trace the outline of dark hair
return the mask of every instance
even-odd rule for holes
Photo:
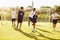
[[[21,9],[24,9],[24,7],[21,7]]]
[[[35,9],[37,8],[33,8],[33,11],[37,10]]]

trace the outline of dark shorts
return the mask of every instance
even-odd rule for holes
[[[53,19],[53,23],[56,24],[57,24],[58,19]]]
[[[14,18],[13,17],[12,22],[17,20],[15,19],[17,18]]]
[[[22,23],[23,22],[23,18],[18,18],[18,23]]]
[[[28,17],[28,18],[31,22],[36,23],[37,22],[34,18]]]

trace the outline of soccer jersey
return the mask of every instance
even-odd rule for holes
[[[19,11],[18,14],[18,19],[22,19],[24,15],[24,11]]]
[[[58,14],[55,12],[56,13],[52,14],[52,19],[59,19],[57,18]]]
[[[37,20],[38,16],[36,15],[34,15],[33,18],[35,20]]]
[[[16,18],[16,12],[14,11],[12,11],[12,12],[11,16],[12,14],[12,19]]]
[[[35,13],[36,12],[31,11],[28,17],[34,18],[33,17]]]

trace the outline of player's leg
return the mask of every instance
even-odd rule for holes
[[[54,22],[53,25],[53,31],[55,31],[56,24]]]
[[[20,19],[20,25],[19,29],[21,29],[22,24],[23,20],[22,16]]]
[[[19,29],[21,29],[22,23],[20,23],[20,25]]]
[[[30,27],[30,18],[28,18],[28,27]]]
[[[16,25],[15,22],[16,24],[16,19],[14,19],[14,26],[16,26]]]
[[[12,20],[12,27],[13,25],[13,18]]]
[[[36,21],[34,19],[34,18],[31,20],[33,24],[32,25],[33,27],[32,32],[36,31],[35,30],[35,25]]]
[[[14,26],[17,26],[15,24],[16,22],[14,20]]]
[[[19,24],[20,23],[18,18],[17,25],[17,29]]]
[[[53,20],[53,30],[55,31],[56,26],[57,22],[57,20]]]
[[[35,30],[35,23],[33,23],[33,27],[32,32],[36,31]]]

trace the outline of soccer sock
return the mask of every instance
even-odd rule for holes
[[[33,28],[32,31],[33,32],[36,30]]]

